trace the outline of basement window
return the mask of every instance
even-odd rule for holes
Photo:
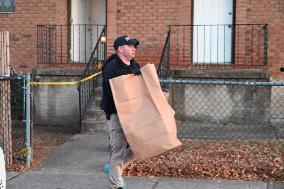
[[[0,13],[11,13],[15,12],[15,7],[14,3],[15,5],[15,0],[0,0]]]

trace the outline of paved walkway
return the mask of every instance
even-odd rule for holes
[[[71,139],[60,146],[45,160],[40,168],[21,174],[10,172],[7,176],[7,189],[108,189],[108,181],[106,176],[103,171],[103,165],[108,159],[107,145],[108,141],[106,134],[97,134],[93,135],[77,134],[72,137]],[[127,189],[210,189],[284,189],[284,184],[269,184],[262,182],[229,181],[225,180],[210,180],[188,179],[164,178],[132,177],[126,177],[125,180],[127,185]]]

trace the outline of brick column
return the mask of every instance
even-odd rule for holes
[[[107,56],[112,55],[110,54],[114,53],[113,44],[113,42],[117,36],[116,35],[117,28],[116,21],[116,6],[117,0],[108,0],[107,3]]]

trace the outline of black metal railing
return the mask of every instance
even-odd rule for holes
[[[99,73],[104,62],[105,62],[106,58],[106,44],[103,39],[106,34],[106,29],[104,28],[101,32],[98,39],[97,43],[94,48],[89,59],[88,63],[87,63],[83,73],[82,79],[87,77],[93,74],[97,73],[99,74],[95,77],[86,81],[80,83],[78,87],[79,93],[79,103],[80,121],[80,125],[90,102],[91,97],[92,97],[96,87],[98,87],[99,83],[99,81],[101,77]]]
[[[98,40],[90,56],[85,69],[84,68],[83,77],[84,77],[94,73],[100,70],[102,63],[105,62],[106,58],[106,41],[105,43],[106,30],[104,27],[98,38]]]
[[[105,28],[105,25],[91,24],[78,24],[74,25],[37,25],[37,46],[38,64],[54,64],[77,63],[87,63],[92,52],[95,47],[98,43],[100,35]],[[99,55],[97,58],[103,57],[103,55]],[[106,52],[101,52],[104,54]]]
[[[165,79],[169,78],[172,74],[169,68],[170,62],[170,30],[169,30],[167,35],[165,43],[161,57],[159,65],[157,71],[158,77],[161,79]],[[167,92],[168,88],[168,84],[162,83],[161,82],[161,86],[163,90],[163,91]]]
[[[258,24],[226,24],[222,25],[169,25],[170,37],[170,52],[169,52],[163,56],[170,56],[170,67],[173,68],[207,69],[266,69],[268,62],[268,25]]]
[[[169,74],[169,60],[170,56],[169,58],[170,46],[170,30],[169,30],[167,35],[165,43],[161,57],[158,69],[157,70],[158,77],[161,79],[165,79],[168,78]]]

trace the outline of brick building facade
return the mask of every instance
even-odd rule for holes
[[[10,42],[11,64],[15,66],[16,70],[25,72],[30,71],[33,67],[37,66],[37,24],[63,24],[67,23],[67,1],[47,0],[16,0],[15,3],[15,13],[0,13],[0,30],[3,31],[7,30],[10,31]]]
[[[106,7],[107,43],[107,54],[113,53],[112,43],[116,36],[123,34],[127,34],[131,37],[139,38],[141,44],[137,53],[137,60],[142,64],[149,62],[158,64],[160,60],[168,30],[168,25],[179,24],[193,24],[193,2],[190,0],[149,0],[142,1],[138,0],[106,0]],[[38,66],[37,53],[37,25],[41,24],[44,25],[67,25],[70,20],[70,6],[71,0],[15,0],[15,12],[11,13],[0,13],[0,31],[10,30],[10,40],[11,64],[15,66],[17,70],[25,72],[29,71],[33,68]],[[263,24],[268,23],[268,71],[271,75],[273,80],[284,80],[284,73],[280,72],[280,68],[284,66],[284,1],[280,0],[234,0],[234,24],[245,24],[252,23]],[[67,64],[64,66],[72,66],[72,64]]]

